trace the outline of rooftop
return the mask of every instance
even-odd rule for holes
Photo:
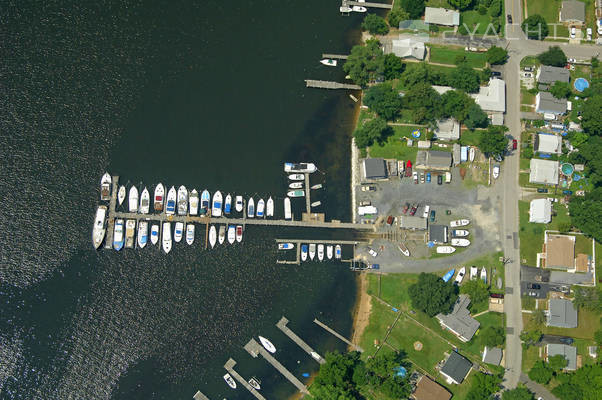
[[[567,365],[566,370],[577,370],[577,349],[576,347],[563,344],[549,344],[546,346],[547,356],[548,358],[557,355],[563,355],[568,362]]]
[[[411,396],[416,400],[447,400],[451,399],[452,395],[446,388],[437,383],[426,376],[422,376],[418,381],[414,392]]]
[[[426,49],[423,41],[417,40],[410,38],[401,38],[392,40],[390,49],[385,45],[385,53],[392,53],[401,58],[406,58],[411,57],[420,60],[424,60],[426,53]]]
[[[500,365],[502,357],[502,349],[498,348],[499,347],[490,348],[486,346],[485,346],[482,358],[482,362],[495,365]]]
[[[558,99],[549,92],[541,91],[536,96],[536,112],[541,113],[564,114],[567,110],[567,99]]]
[[[447,360],[444,365],[441,369],[441,373],[452,379],[455,382],[459,384],[463,381],[470,371],[472,367],[472,363],[467,359],[456,352],[452,351],[450,356]]]
[[[447,243],[448,229],[449,228],[445,225],[438,225],[430,224],[429,227],[429,240],[434,242],[437,243]]]
[[[545,259],[545,268],[554,268],[573,269],[575,264],[575,240],[576,242],[575,236],[550,234],[546,236],[545,243],[545,252],[546,250]]]
[[[465,294],[461,294],[454,305],[451,313],[445,314],[439,313],[436,317],[440,322],[442,324],[464,341],[469,341],[474,335],[481,324],[471,316],[467,306],[470,304],[470,298]]]
[[[452,158],[450,152],[438,151],[418,151],[416,157],[416,162],[415,164],[416,168],[431,169],[449,169],[451,166]]]
[[[485,111],[506,112],[506,100],[505,81],[500,79],[490,79],[488,86],[481,86],[478,94],[472,96],[480,107]]]
[[[563,1],[561,7],[559,20],[562,22],[585,22],[585,3],[581,1],[569,0],[571,1]]]
[[[425,16],[424,20],[426,23],[439,25],[454,26],[459,26],[460,22],[460,13],[454,10],[450,10],[442,8],[426,7],[425,10]]]
[[[435,138],[443,140],[458,140],[460,137],[460,125],[455,119],[451,118],[439,120],[437,122],[437,127],[434,132]]]
[[[576,328],[578,325],[578,313],[571,301],[564,299],[550,299],[549,301],[548,318],[547,325],[564,328]]]
[[[537,152],[551,154],[562,154],[562,138],[554,134],[540,133],[536,135],[535,144],[535,148]]]
[[[529,217],[529,222],[538,223],[547,223],[551,222],[552,216],[551,217],[552,207],[551,203],[548,199],[544,198],[545,199],[535,199],[530,202]]]
[[[558,161],[544,160],[534,158],[530,160],[530,171],[529,182],[539,184],[549,184],[554,185],[558,184],[559,176],[559,165]]]
[[[365,179],[382,179],[387,177],[385,161],[381,158],[368,158],[363,161],[362,168]]]
[[[543,65],[539,69],[536,76],[538,82],[544,84],[551,84],[557,81],[565,82],[568,83],[570,78],[570,71],[565,68]]]

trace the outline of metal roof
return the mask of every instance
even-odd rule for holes
[[[541,199],[535,199],[530,202],[529,217],[529,222],[538,223],[547,223],[551,222],[551,213],[552,209],[551,202],[546,198]]]
[[[565,299],[549,299],[548,319],[547,324],[551,326],[566,328],[576,328],[578,325],[578,314],[572,302]]]
[[[548,344],[546,348],[547,354],[548,359],[556,355],[563,355],[568,362],[566,369],[569,370],[576,370],[577,360],[577,349],[575,346],[571,346],[564,344]]]
[[[539,184],[549,184],[554,185],[558,184],[559,176],[559,165],[558,161],[544,160],[534,158],[530,160],[530,171],[529,182]]]
[[[562,22],[585,22],[585,3],[581,1],[570,0],[572,1],[563,1],[561,7],[559,20]]]
[[[381,179],[387,177],[385,161],[381,158],[371,158],[363,160],[363,167],[364,177],[367,179]]]
[[[443,8],[425,7],[425,15],[424,22],[429,23],[440,25],[453,26],[459,26],[460,22],[460,14],[458,11],[445,9]]]

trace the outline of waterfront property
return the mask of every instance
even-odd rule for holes
[[[415,169],[442,171],[446,171],[450,170],[452,162],[452,155],[450,152],[438,151],[423,151],[418,151],[416,157]]]
[[[472,368],[472,362],[466,358],[453,350],[443,366],[440,371],[441,375],[443,375],[447,382],[451,384],[461,384],[468,375]]]
[[[391,53],[401,58],[409,58],[417,60],[424,60],[426,53],[426,48],[423,41],[418,39],[414,36],[400,35],[399,39],[394,39],[389,42],[385,42],[383,49],[384,53],[387,54]]]
[[[425,23],[438,25],[449,26],[460,26],[460,12],[443,8],[425,7],[425,12],[424,19]]]
[[[464,342],[470,341],[480,326],[480,323],[471,316],[468,307],[470,303],[469,295],[461,294],[454,305],[452,311],[448,314],[439,313],[436,317],[442,326],[450,331]]]
[[[386,165],[384,159],[380,158],[369,158],[363,160],[362,165],[362,170],[363,178],[368,180],[387,179],[387,172]]]

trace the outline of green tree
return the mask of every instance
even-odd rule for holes
[[[573,197],[569,204],[569,211],[573,225],[586,234],[592,237],[598,242],[602,242],[602,186],[595,189],[584,197]],[[577,293],[586,288],[579,288],[576,292],[575,305],[581,305],[581,301],[577,298]]]
[[[371,39],[366,41],[366,45],[359,45],[353,47],[350,54],[343,67],[344,71],[349,74],[352,80],[358,85],[365,86],[370,82],[384,75],[384,57],[379,40]]]
[[[467,119],[471,106],[476,105],[473,99],[463,91],[455,90],[446,91],[441,97],[442,109],[442,116],[447,117],[452,117],[461,122]]]
[[[356,146],[360,149],[372,146],[375,142],[382,143],[386,138],[392,134],[392,130],[382,118],[376,118],[366,122],[355,130],[354,135]]]
[[[310,389],[311,394],[316,398],[328,400],[348,400],[363,399],[352,379],[355,369],[359,365],[363,363],[360,359],[358,352],[352,352],[341,354],[337,352],[325,354],[325,363],[321,365],[318,373]]]
[[[577,148],[579,148],[587,142],[589,138],[589,135],[584,132],[572,131],[568,133],[567,137],[572,145],[573,146]]]
[[[480,140],[479,147],[482,152],[486,154],[496,155],[500,155],[504,153],[507,148],[508,144],[508,139],[504,133],[508,131],[508,128],[504,126],[494,126],[492,125],[488,127],[487,132],[482,135]]]
[[[525,347],[529,347],[533,345],[536,345],[540,341],[542,336],[542,332],[538,330],[534,330],[530,331],[525,331],[521,332],[520,337],[520,338],[523,343]]]
[[[488,49],[486,54],[487,62],[492,65],[497,65],[506,63],[508,59],[508,52],[504,49],[500,47],[496,46],[492,46],[492,47]],[[498,5],[500,0],[495,0],[498,1]]]
[[[536,14],[532,14],[522,22],[522,29],[529,39],[538,40],[544,40],[548,36],[549,30],[546,20],[540,15]]]
[[[507,390],[502,393],[502,400],[534,400],[534,394],[525,387],[518,387],[514,389]]]
[[[479,279],[475,279],[473,280],[469,280],[463,284],[460,288],[460,293],[466,294],[470,297],[471,301],[471,305],[479,304],[487,301],[489,297],[489,288],[487,284],[483,280]]]
[[[582,116],[581,124],[582,128],[590,135],[595,135],[599,136],[602,135],[602,117],[599,110],[602,110],[602,94],[597,94],[587,99],[586,99],[581,110],[581,118]]]
[[[382,118],[389,120],[395,119],[399,114],[402,103],[398,92],[392,88],[392,86],[388,83],[381,83],[367,89],[364,98],[364,104],[379,115]]]
[[[389,31],[389,27],[386,21],[381,17],[375,14],[370,14],[366,15],[361,25],[362,29],[367,31],[373,35],[386,35]]]
[[[551,370],[555,372],[559,372],[560,371],[566,367],[568,363],[567,359],[562,355],[554,355],[556,356],[548,357],[548,365]]]
[[[425,0],[401,0],[401,5],[404,10],[408,13],[411,19],[418,19],[424,14],[425,6]]]
[[[558,374],[557,379],[561,383],[552,390],[553,394],[562,400],[599,400],[602,392],[602,365],[598,364],[586,365],[572,373],[564,374]]]
[[[490,347],[495,347],[503,345],[505,342],[505,333],[502,327],[489,326],[483,329],[482,329],[479,335],[479,338],[482,345]]]
[[[406,88],[410,88],[414,86],[419,83],[431,83],[432,79],[432,72],[427,63],[421,62],[423,63],[413,63],[407,67],[400,77],[400,81],[402,85]]]
[[[405,65],[400,58],[394,54],[390,53],[384,56],[384,76],[386,80],[391,80],[399,78],[404,70]]]
[[[461,64],[450,73],[450,85],[455,88],[463,90],[470,93],[478,92],[480,85],[480,78],[479,73],[472,68],[465,64]]]
[[[480,400],[487,399],[494,393],[500,390],[500,385],[502,378],[496,375],[489,375],[481,373],[477,373],[473,376],[473,380],[470,388],[466,396],[466,400]]]
[[[431,317],[439,313],[448,313],[457,299],[457,286],[450,282],[445,282],[437,275],[429,273],[421,273],[418,278],[417,282],[409,287],[408,290],[414,308],[424,312]]]
[[[574,294],[574,299],[573,303],[576,308],[584,308],[593,311],[597,311],[601,309],[601,301],[600,290],[595,287],[585,287],[575,286],[573,290]]]
[[[449,4],[458,10],[462,11],[467,9],[473,5],[474,0],[448,0]]]
[[[490,5],[489,8],[489,14],[493,17],[495,18],[500,16],[502,9],[502,5],[501,0],[493,0]]]
[[[545,313],[542,309],[538,309],[533,312],[531,316],[531,320],[535,323],[536,326],[541,327],[545,325],[546,321],[546,317]]]
[[[602,329],[598,329],[594,334],[594,339],[598,345],[598,346],[602,346]]]
[[[418,83],[409,89],[406,93],[403,99],[404,106],[412,111],[412,118],[415,124],[423,124],[435,121],[441,114],[441,96],[432,88],[430,84],[424,83]]]
[[[410,19],[408,12],[402,9],[392,9],[387,16],[388,23],[390,27],[395,28],[399,28],[400,21],[404,21]]]
[[[369,358],[366,362],[366,366],[367,380],[372,387],[391,399],[406,398],[411,392],[412,388],[408,381],[408,378],[403,378],[396,375],[396,370],[401,366],[409,370],[411,365],[405,360],[406,356],[404,351],[385,353],[380,351],[376,356]]]
[[[489,122],[487,115],[481,108],[478,104],[474,103],[469,107],[468,112],[467,118],[464,122],[468,129],[473,130],[476,128],[483,128],[488,126]]]
[[[551,46],[546,52],[540,53],[537,57],[540,62],[545,65],[560,67],[564,67],[567,63],[567,59],[565,54],[559,46]]]
[[[540,360],[535,363],[535,364],[531,370],[528,373],[529,378],[537,383],[546,384],[552,379],[553,375],[553,371],[544,361]]]
[[[569,98],[572,92],[570,85],[568,82],[557,81],[551,86],[550,90],[551,94],[556,98],[560,99],[564,99]]]

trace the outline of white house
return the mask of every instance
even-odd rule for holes
[[[545,224],[551,222],[552,216],[551,217],[552,207],[551,202],[546,198],[542,199],[535,199],[530,202],[529,217],[529,222],[538,223],[543,223]]]

